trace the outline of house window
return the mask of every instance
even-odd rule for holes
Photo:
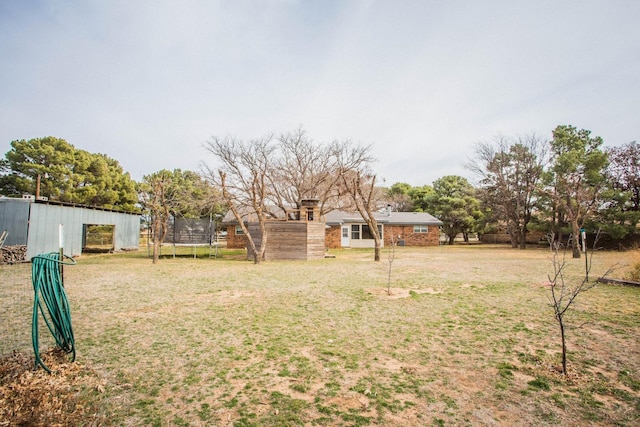
[[[241,226],[237,225],[239,226],[236,226],[235,230],[235,234],[238,235],[244,235],[244,233]]]
[[[365,224],[359,225],[361,224],[355,224],[351,226],[351,238],[357,240],[373,240],[373,236],[369,226]],[[382,225],[378,225],[379,236],[382,236]]]
[[[427,233],[428,231],[428,226],[426,225],[414,225],[414,233]]]
[[[351,238],[355,240],[359,240],[360,238],[360,225],[355,224],[351,226]]]
[[[367,225],[362,225],[362,239],[373,239],[373,235],[371,234],[370,227]]]

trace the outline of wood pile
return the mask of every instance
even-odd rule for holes
[[[14,245],[12,246],[2,246],[1,251],[0,263],[13,263],[26,262],[27,245]]]

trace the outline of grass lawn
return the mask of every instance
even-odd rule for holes
[[[75,266],[65,268],[65,285],[70,301],[79,363],[95,385],[73,388],[93,414],[86,425],[227,426],[304,426],[577,425],[640,425],[640,288],[600,285],[580,295],[566,318],[568,326],[569,376],[560,375],[560,337],[549,301],[547,278],[553,271],[551,252],[543,249],[520,250],[496,246],[445,246],[430,248],[397,248],[392,265],[384,249],[381,263],[374,263],[372,251],[354,250],[331,251],[335,258],[306,262],[267,262],[257,266],[232,251],[217,259],[189,256],[163,259],[153,266],[146,252],[82,256]],[[621,268],[612,274],[620,278],[640,260],[640,252],[595,252],[590,277],[596,278],[616,263]],[[4,288],[22,286],[28,265],[0,266]],[[577,282],[584,275],[585,261],[567,258],[567,277]],[[391,264],[391,295],[386,293]]]

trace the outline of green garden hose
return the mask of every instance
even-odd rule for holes
[[[76,357],[75,345],[71,321],[71,317],[68,300],[63,285],[61,266],[65,264],[70,265],[75,264],[74,259],[67,257],[61,258],[59,253],[53,252],[51,253],[38,255],[32,258],[32,279],[34,290],[34,302],[32,322],[32,342],[36,360],[35,364],[43,367],[47,372],[51,372],[40,357],[38,327],[38,312],[40,312],[49,330],[55,339],[58,346],[67,354],[72,353],[72,362]],[[70,260],[65,262],[64,258]]]

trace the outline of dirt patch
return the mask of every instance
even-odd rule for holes
[[[390,299],[396,299],[407,298],[414,294],[438,294],[442,292],[433,288],[419,289],[414,289],[392,288],[389,289],[385,288],[376,288],[374,289],[368,289],[367,293],[375,296],[382,297]]]
[[[463,283],[461,286],[462,289],[470,289],[472,288],[481,289],[485,287],[484,285],[480,284]]]
[[[335,405],[341,409],[346,411],[351,410],[359,410],[368,408],[369,404],[369,400],[365,398],[355,394],[348,396],[342,396],[334,397],[327,399],[325,403],[329,406]]]

